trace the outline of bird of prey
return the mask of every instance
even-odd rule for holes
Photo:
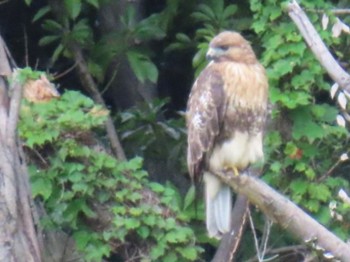
[[[186,119],[188,131],[188,142],[187,159],[190,176],[195,183],[204,180],[205,188],[206,218],[206,225],[209,236],[219,238],[225,233],[229,231],[231,226],[231,192],[229,187],[221,182],[214,174],[216,172],[231,171],[237,175],[246,169],[249,165],[263,159],[263,131],[267,113],[268,95],[268,82],[264,68],[258,61],[248,41],[237,32],[225,31],[213,38],[209,45],[207,56],[210,62],[195,81],[190,94],[187,107]]]

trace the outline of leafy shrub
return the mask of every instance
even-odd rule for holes
[[[181,214],[176,191],[171,187],[152,182],[147,179],[148,174],[142,168],[142,159],[137,157],[125,162],[118,161],[106,152],[98,137],[101,131],[108,112],[100,107],[95,105],[92,100],[77,92],[67,91],[59,98],[46,103],[33,104],[23,101],[19,130],[29,156],[33,196],[42,199],[48,216],[43,219],[43,225],[49,228],[60,228],[70,233],[76,241],[77,248],[82,251],[87,261],[101,260],[103,256],[109,256],[111,252],[120,253],[126,250],[134,250],[139,257],[141,261],[153,261],[159,259],[163,261],[193,261],[197,259],[201,249],[195,244],[196,240],[192,229],[186,225],[186,216]]]

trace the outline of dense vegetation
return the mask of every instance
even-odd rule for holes
[[[240,31],[250,41],[260,60],[266,68],[270,83],[271,112],[265,142],[265,161],[262,178],[275,188],[283,193],[344,240],[349,237],[350,207],[338,197],[339,190],[350,191],[346,154],[349,146],[347,129],[338,125],[336,119],[347,108],[337,106],[337,102],[330,97],[329,90],[333,84],[308,48],[291,20],[284,12],[285,2],[274,0],[227,1],[221,0],[193,1],[178,0],[150,1],[141,5],[125,1],[111,4],[108,0],[26,1],[15,6],[27,14],[24,19],[33,21],[26,29],[30,56],[29,64],[25,63],[26,49],[14,50],[25,43],[12,42],[16,33],[18,38],[23,31],[5,32],[4,36],[20,67],[30,66],[46,72],[59,87],[62,96],[47,103],[23,102],[19,131],[24,142],[30,168],[33,196],[44,204],[46,215],[42,217],[42,225],[45,230],[61,229],[73,238],[86,261],[99,261],[103,258],[113,261],[208,261],[218,243],[206,236],[203,220],[203,202],[195,200],[195,194],[186,175],[185,155],[186,137],[183,115],[189,89],[194,78],[206,64],[205,58],[208,42],[216,34],[225,29]],[[348,68],[349,36],[332,37],[331,29],[323,30],[321,23],[322,13],[328,14],[331,26],[339,19],[329,10],[344,6],[343,1],[308,0],[301,3],[324,40],[343,67]],[[84,55],[89,71],[109,106],[110,112],[86,96],[90,92],[72,71],[62,73],[77,63],[72,46],[78,46]],[[128,160],[117,160],[110,151],[103,123],[108,115],[112,116]],[[268,247],[272,249],[298,244],[293,238],[277,226],[273,226],[269,235]],[[255,255],[251,229],[247,229],[237,261],[244,261]],[[116,8],[116,24],[112,31],[103,22],[106,8]],[[257,210],[253,213],[258,239],[264,234],[265,217]],[[41,75],[27,68],[22,72],[23,78],[35,78]],[[126,105],[119,103],[122,96],[129,101]],[[348,17],[338,16],[346,24]],[[34,48],[36,39],[41,48]]]

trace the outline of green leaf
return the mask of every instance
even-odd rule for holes
[[[137,207],[133,207],[129,209],[129,213],[133,216],[135,217],[139,217],[143,212],[143,210],[141,208]]]
[[[294,194],[303,195],[307,192],[308,185],[308,181],[307,181],[300,179],[294,179],[290,185],[290,188],[293,192]]]
[[[165,246],[160,244],[159,244],[155,246],[151,249],[150,254],[150,256],[153,262],[154,261],[155,261],[160,257],[165,254]]]
[[[69,15],[74,21],[80,13],[82,5],[81,0],[64,0],[65,8]]]
[[[277,18],[282,15],[282,9],[280,7],[274,6],[275,7],[270,7],[269,9],[270,13],[270,17],[269,17],[271,21],[275,20]]]
[[[73,235],[73,237],[78,248],[78,249],[83,250],[85,249],[90,240],[91,240],[92,236],[91,232],[85,231],[76,231]]]
[[[132,218],[128,218],[124,219],[124,224],[127,230],[128,228],[128,230],[138,228],[140,225],[140,221],[138,219]]]
[[[164,38],[166,36],[166,32],[165,32],[161,23],[163,18],[164,17],[160,14],[153,14],[139,22],[135,29],[134,33],[134,37],[141,41],[159,40]]]
[[[31,181],[31,186],[33,197],[40,196],[42,196],[44,200],[47,200],[50,196],[52,192],[52,182],[47,178],[36,178]]]
[[[185,34],[183,33],[177,33],[176,35],[176,39],[181,42],[186,43],[191,43],[191,39]]]
[[[313,121],[310,108],[308,107],[304,107],[296,109],[292,112],[291,116],[294,122],[292,132],[293,138],[298,139],[305,137],[311,142],[312,142],[316,139],[321,138],[325,136],[325,132],[323,126]]]
[[[225,9],[223,13],[223,19],[228,19],[235,14],[237,10],[237,6],[232,4],[228,5]]]
[[[101,241],[97,242],[97,244],[95,240],[94,245],[93,245],[88,248],[90,251],[86,253],[86,260],[89,261],[103,261],[103,257],[108,257],[110,256],[111,248],[106,244]],[[85,251],[87,250],[82,250]]]
[[[309,194],[312,199],[319,200],[325,202],[329,200],[331,196],[331,193],[329,189],[326,185],[322,184],[313,183],[309,183],[308,188],[308,192]]]
[[[184,205],[183,209],[185,210],[194,202],[195,198],[196,190],[194,185],[191,185],[191,186],[188,191],[185,197],[184,201]]]
[[[88,191],[89,187],[86,183],[82,182],[78,183],[74,183],[72,187],[73,191],[75,192],[79,192],[86,193]]]
[[[281,59],[274,63],[273,68],[275,72],[276,72],[279,77],[286,75],[287,73],[291,73],[295,65],[295,61],[292,59]]]
[[[47,35],[49,36],[45,36],[39,40],[39,46],[44,46],[49,44],[61,38],[59,37],[61,36],[55,35]]]
[[[29,6],[30,6],[30,5],[32,2],[32,0],[25,0],[26,5]]]
[[[333,106],[331,106],[327,104],[321,104],[317,105],[313,105],[311,109],[316,118],[321,119],[319,120],[327,122],[329,123],[333,123],[336,118],[337,114],[339,113],[337,109]]]
[[[136,230],[138,234],[142,239],[146,239],[150,234],[150,230],[149,227],[145,226],[142,226],[140,227]]]
[[[196,260],[198,255],[197,250],[195,247],[184,247],[186,248],[181,248],[180,253],[183,257],[191,261],[192,261]]]
[[[87,201],[82,201],[80,207],[82,212],[86,217],[91,218],[96,218],[97,214],[92,210],[86,202]]]
[[[176,230],[178,231],[173,230],[166,234],[165,238],[167,242],[172,243],[177,243],[184,242],[187,238],[187,232],[182,229],[183,230]]]
[[[307,208],[312,212],[318,212],[320,207],[320,202],[317,200],[312,199],[305,202],[306,209]]]
[[[180,261],[178,259],[178,257],[175,252],[166,252],[168,253],[164,256],[163,261],[168,262],[176,262]]]
[[[82,180],[84,176],[85,175],[79,172],[74,172],[74,173],[69,175],[68,180],[74,183],[76,183]]]
[[[55,21],[51,19],[47,19],[43,22],[42,26],[44,29],[48,31],[61,33],[63,30],[63,29],[62,25]]]
[[[159,183],[152,182],[150,183],[149,184],[150,189],[156,193],[160,193],[164,192],[165,189],[163,185],[159,184]]]
[[[276,161],[272,163],[270,167],[271,171],[276,172],[274,173],[279,173],[281,170],[282,166],[283,165],[279,162]]]
[[[126,207],[121,205],[115,205],[112,209],[113,213],[116,214],[121,215],[125,215],[126,213]]]
[[[56,61],[63,51],[64,50],[64,46],[61,42],[54,51],[53,55],[52,56],[52,61],[53,63],[56,62]]]
[[[86,0],[87,2],[96,8],[99,8],[99,0]]]
[[[36,22],[37,21],[47,14],[47,13],[51,11],[51,10],[50,6],[45,6],[41,8],[40,8],[36,14],[34,16],[32,20],[32,22]]]
[[[156,217],[153,215],[147,215],[149,216],[145,216],[143,220],[143,222],[147,225],[152,227],[153,226],[156,224]]]
[[[147,80],[152,81],[150,82],[154,83],[157,81],[158,77],[158,70],[156,66],[150,60],[147,56],[141,53],[133,51],[128,51],[127,53],[127,57],[131,67],[137,78],[141,83],[143,83]]]
[[[198,10],[210,18],[210,19],[215,20],[216,17],[215,14],[212,9],[208,5],[204,4],[200,4],[198,7]],[[219,2],[221,1],[217,1],[215,2]]]
[[[196,54],[194,56],[192,62],[193,67],[198,68],[200,64],[204,62],[206,65],[206,58],[205,60],[206,53],[209,47],[210,46],[206,43],[207,44],[203,44]]]
[[[85,45],[88,44],[92,35],[91,29],[88,23],[87,19],[81,19],[74,25],[70,34],[70,38],[71,37],[77,42]]]

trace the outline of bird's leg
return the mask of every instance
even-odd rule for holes
[[[238,167],[232,166],[227,166],[223,169],[226,171],[231,171],[229,170],[233,171],[234,175],[235,176],[237,176],[235,177],[239,176],[239,172],[237,168]]]

